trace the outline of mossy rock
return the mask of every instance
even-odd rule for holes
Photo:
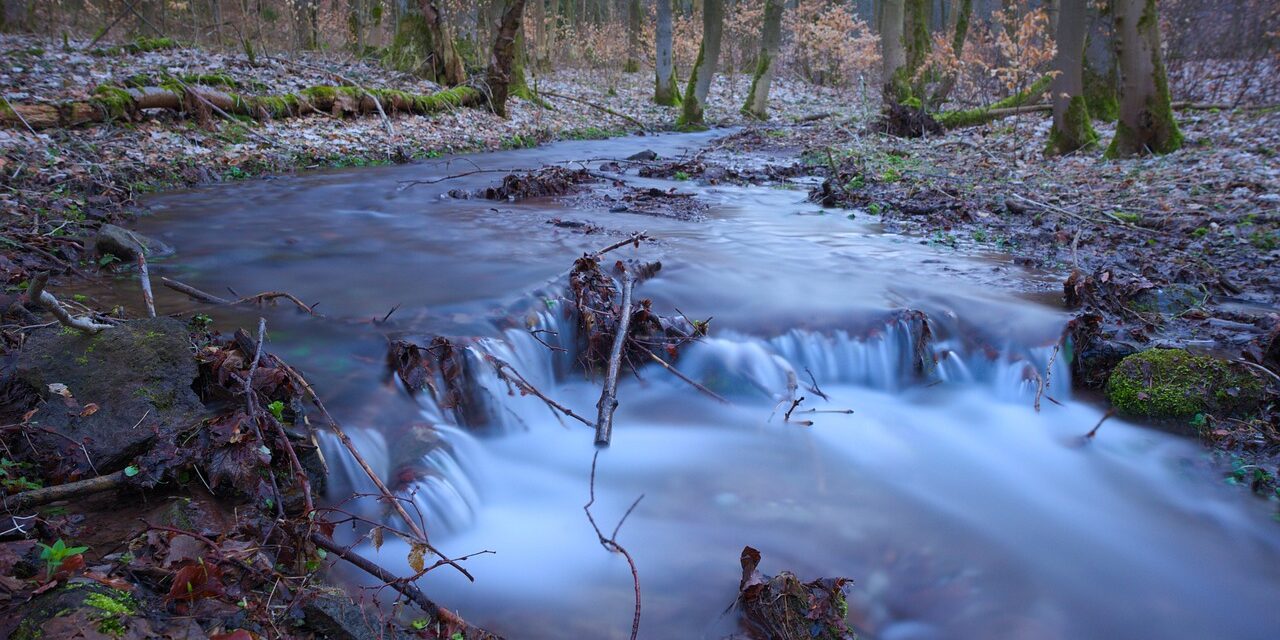
[[[1263,396],[1263,384],[1247,370],[1225,360],[1209,356],[1197,356],[1180,349],[1151,349],[1125,357],[1110,374],[1106,389],[1108,399],[1123,415],[1156,418],[1191,418],[1198,414],[1212,414],[1222,416],[1247,413],[1257,407]]]

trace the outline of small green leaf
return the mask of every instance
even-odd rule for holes
[[[139,467],[135,465],[129,465],[124,469],[124,473],[126,477],[133,477],[137,475],[140,471]]]
[[[285,407],[284,403],[279,400],[268,403],[267,408],[277,421],[283,421],[283,411]]]

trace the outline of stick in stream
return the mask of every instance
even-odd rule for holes
[[[148,317],[152,318],[156,317],[154,298],[145,255],[140,251],[137,256],[141,286],[146,307],[148,313]]]
[[[637,568],[630,554],[616,540],[619,531],[625,521],[643,498],[644,494],[640,495],[629,507],[619,521],[609,538],[604,537],[589,509],[595,503],[594,486],[599,450],[593,455],[590,479],[589,502],[584,506],[584,510],[591,525],[598,538],[600,544],[607,550],[621,554],[626,559],[632,574],[634,590],[635,606],[631,632],[631,640],[636,640],[641,617],[641,591]]]
[[[266,291],[250,296],[239,298],[235,300],[228,300],[165,277],[161,277],[162,285],[184,294],[200,302],[211,304],[232,306],[252,302],[262,302],[278,298],[284,298],[295,304],[299,309],[311,315],[317,315],[314,311],[314,305],[307,305],[298,298],[290,293],[277,291]]]
[[[1098,422],[1083,438],[1087,441],[1092,440],[1095,436],[1104,422],[1116,413],[1116,409],[1112,407],[1102,416]]]
[[[280,365],[285,371],[303,390],[322,415],[340,441],[357,462],[376,487],[382,496],[405,522],[410,531],[418,538],[417,542],[474,582],[474,576],[463,567],[431,545],[423,528],[408,513],[398,498],[389,490],[384,482],[371,468],[342,428],[329,412],[311,385],[291,366],[281,360]]]
[[[61,304],[54,295],[44,290],[48,280],[48,273],[40,273],[31,279],[28,289],[29,299],[40,304],[54,316],[62,325],[90,333],[94,333],[111,328],[111,325],[97,323],[86,317],[73,317]]]
[[[652,351],[646,347],[640,346],[654,361],[681,380],[687,383],[696,389],[723,404],[731,404],[728,400],[717,394],[703,385],[693,380],[682,373],[672,365],[663,360]]]
[[[596,426],[595,444],[599,447],[606,447],[610,444],[614,413],[618,405],[616,396],[617,388],[617,380],[620,373],[622,357],[630,326],[630,320],[632,313],[631,304],[634,281],[629,271],[624,271],[622,275],[623,280],[622,284],[623,294],[618,325],[616,329],[604,386],[597,406],[598,412]]]
[[[528,393],[540,399],[553,410],[575,419],[589,427],[595,426],[589,420],[575,413],[570,409],[550,398],[537,389],[507,362],[495,356],[485,354],[485,358],[493,366],[499,377],[520,389],[522,393]]]

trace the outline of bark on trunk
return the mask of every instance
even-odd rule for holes
[[[1120,115],[1115,135],[1107,152],[1108,157],[1126,157],[1150,153],[1163,154],[1177,150],[1181,146],[1182,138],[1172,111],[1167,79],[1161,53],[1158,19],[1157,0],[1116,0],[1114,4],[1115,27],[1118,38],[1117,58],[1120,76]]]
[[[784,8],[781,0],[765,0],[760,53],[753,81],[745,103],[742,109],[742,113],[760,120],[768,119],[767,107],[770,87],[781,38],[781,21]]]
[[[657,20],[655,38],[655,90],[654,99],[657,104],[668,106],[676,106],[679,101],[679,91],[674,72],[673,49],[673,29],[672,0],[657,0]]]
[[[910,89],[910,95],[921,99],[925,97],[922,90],[927,78],[917,78],[931,50],[929,24],[932,7],[930,0],[907,0],[905,8],[903,40],[906,53],[906,64],[903,81]]]
[[[623,69],[625,73],[634,73],[640,71],[642,16],[642,9],[640,0],[630,0],[628,6],[628,56]]]
[[[435,0],[421,0],[419,5],[420,13],[406,16],[398,23],[395,37],[384,59],[384,63],[395,69],[421,75],[442,85],[457,86],[465,83],[466,75],[463,62],[456,49],[452,30],[439,9]]]
[[[522,23],[525,0],[506,0],[505,7],[497,30],[487,75],[490,93],[490,106],[496,115],[506,117],[506,103],[512,80],[513,62],[515,57],[517,37]]]
[[[682,102],[682,114],[678,123],[681,127],[701,127],[704,122],[704,105],[715,73],[720,52],[724,13],[724,0],[703,0],[703,36],[697,59]]]
[[[1086,5],[1088,0],[1061,0],[1057,22],[1057,49],[1054,66],[1058,74],[1051,83],[1051,94],[1053,106],[1053,124],[1049,134],[1046,154],[1052,155],[1069,153],[1095,145],[1098,137],[1092,126],[1083,90],[1082,66],[1084,51],[1086,24]]]
[[[1115,35],[1111,0],[1089,2],[1087,9],[1088,13],[1088,27],[1084,54],[1083,77],[1084,95],[1092,118],[1111,122],[1117,121],[1119,114],[1118,74],[1115,55]]]
[[[909,88],[901,83],[901,74],[906,65],[906,50],[903,42],[904,20],[904,0],[883,0],[881,27],[883,96],[885,103],[895,103],[906,99]]]
[[[483,93],[471,87],[457,87],[426,95],[415,94],[393,90],[364,89],[347,86],[315,86],[296,93],[270,96],[244,96],[204,86],[188,85],[184,87],[145,87],[136,90],[102,86],[91,100],[54,103],[13,103],[11,108],[0,103],[0,124],[17,128],[43,129],[140,118],[145,109],[163,109],[194,114],[200,117],[208,117],[221,111],[232,116],[245,116],[260,120],[286,118],[318,112],[328,113],[335,116],[378,114],[378,101],[387,113],[429,114],[463,106],[474,107],[484,103]]]

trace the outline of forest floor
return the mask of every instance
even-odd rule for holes
[[[286,429],[313,399],[305,382],[270,353],[258,359],[252,334],[222,337],[171,319],[127,321],[96,337],[39,327],[24,293],[40,271],[96,273],[101,265],[88,247],[102,224],[126,220],[149,191],[309,169],[391,163],[399,146],[414,158],[673,129],[675,110],[650,104],[651,76],[559,71],[536,79],[537,88],[580,101],[547,96],[552,109],[516,99],[509,120],[467,107],[431,116],[394,116],[391,130],[377,117],[346,119],[321,114],[257,123],[213,119],[202,123],[170,113],[73,129],[0,129],[0,269],[6,285],[0,414],[7,445],[33,453],[0,462],[4,494],[18,494],[110,473],[120,491],[150,490],[151,501],[86,498],[30,516],[11,516],[5,534],[36,532],[43,540],[80,539],[87,513],[121,512],[119,530],[99,531],[91,552],[39,549],[32,540],[0,543],[0,610],[28,612],[45,632],[87,627],[100,637],[207,637],[243,640],[247,627],[262,635],[335,636],[380,631],[348,598],[321,590],[311,577],[327,555],[307,521],[277,518],[285,508],[297,514],[314,448]],[[1240,483],[1273,494],[1280,437],[1280,113],[1181,111],[1186,148],[1168,156],[1107,162],[1099,149],[1050,160],[1042,156],[1049,120],[1031,114],[919,140],[876,134],[873,109],[843,92],[777,79],[769,124],[745,123],[737,112],[750,79],[735,76],[716,80],[706,115],[714,125],[744,125],[693,157],[643,163],[640,173],[791,188],[817,183],[808,196],[839,215],[874,218],[888,230],[959,251],[1008,253],[1023,264],[1064,275],[1062,298],[1077,314],[1070,327],[1077,384],[1098,388],[1122,357],[1155,346],[1189,348],[1231,361],[1263,390],[1248,411],[1207,412],[1171,425],[1235,456]],[[429,93],[438,87],[369,62],[328,56],[269,57],[176,50],[100,55],[64,49],[61,41],[0,36],[0,86],[6,102],[84,99],[98,86],[132,79],[219,74],[243,93],[291,91],[317,84],[347,84]],[[187,479],[174,485],[179,466],[208,460],[215,494],[230,488],[254,499],[234,509]],[[86,424],[96,417],[101,424],[134,424],[134,428],[102,431],[98,442],[57,438],[58,424]],[[428,633],[484,637],[433,610]],[[74,366],[31,365],[34,357],[80,353]],[[32,381],[56,373],[63,378],[31,395]],[[115,402],[80,403],[94,389]],[[198,419],[205,404],[222,412],[213,420]],[[272,626],[282,621],[297,625],[285,635]],[[267,486],[260,469],[281,485]],[[111,373],[97,381],[87,370]]]

